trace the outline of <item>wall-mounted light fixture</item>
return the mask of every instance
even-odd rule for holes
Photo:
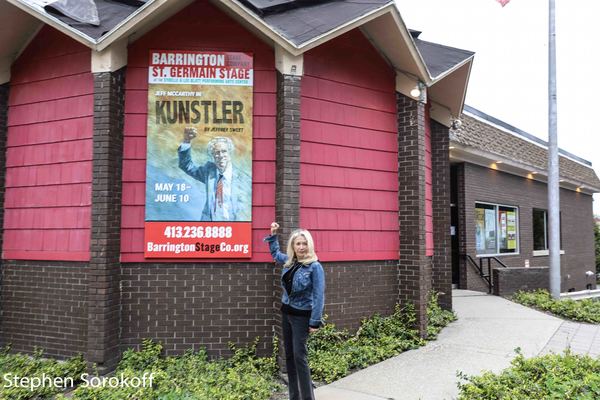
[[[425,84],[419,81],[418,81],[414,87],[410,92],[411,97],[420,101],[421,102],[426,102],[427,99],[426,94],[426,88]]]
[[[459,119],[454,119],[453,121],[452,119],[451,127],[452,129],[457,130],[462,126],[462,121]]]

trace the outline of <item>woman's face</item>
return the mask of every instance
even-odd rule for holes
[[[296,237],[293,242],[293,249],[295,253],[297,258],[300,259],[305,258],[308,252],[308,243],[306,239],[303,235],[299,235],[301,236]]]

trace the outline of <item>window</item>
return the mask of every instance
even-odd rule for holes
[[[489,255],[512,254],[518,253],[518,211],[516,207],[507,206],[492,204],[476,203],[475,212],[476,234],[476,251],[477,255]]]
[[[533,233],[534,251],[541,251],[548,250],[548,240],[549,236],[548,227],[548,218],[547,211],[542,209],[533,209]],[[561,226],[560,239],[560,244],[562,249],[562,227],[561,216],[559,213],[559,222]]]

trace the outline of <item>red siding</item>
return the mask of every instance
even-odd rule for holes
[[[253,147],[253,258],[249,261],[272,261],[262,240],[275,216],[275,143],[276,121],[276,78],[273,49],[251,34],[208,2],[204,0],[194,3],[134,43],[129,50],[126,83],[124,159],[123,164],[123,191],[121,259],[125,262],[143,262],[145,185],[147,105],[147,78],[148,54],[151,49],[181,49],[235,51],[250,52],[254,54],[254,74]]]
[[[301,225],[314,233],[319,257],[326,261],[397,259],[399,250],[398,233],[397,123],[396,118],[395,74],[357,29],[305,54],[304,63],[305,74],[302,83],[301,126]]]
[[[429,106],[427,106],[425,112],[425,187],[426,191],[425,198],[425,213],[426,255],[429,256],[433,256],[434,247],[433,230],[433,204],[432,181],[432,165],[431,126],[429,114]]]
[[[3,259],[26,259],[89,261],[91,210],[92,146],[93,124],[93,79],[90,66],[91,55],[89,49],[58,32],[45,26],[13,65],[9,96],[8,129],[6,159],[6,183],[3,254]]]

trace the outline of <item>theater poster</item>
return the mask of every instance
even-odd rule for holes
[[[251,258],[252,156],[253,58],[250,53],[202,51],[151,51],[149,66],[145,219],[145,258]]]

